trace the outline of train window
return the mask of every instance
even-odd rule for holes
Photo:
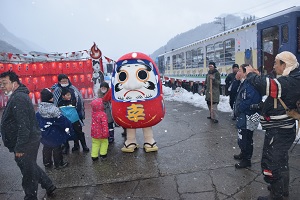
[[[198,60],[197,58],[198,63],[198,67],[199,67],[203,68],[204,66],[204,62],[203,58],[204,60],[203,53],[203,48],[201,47],[197,49],[197,56]]]
[[[282,43],[287,43],[288,41],[289,33],[288,29],[288,25],[283,25],[281,28],[281,30],[282,34],[281,32],[282,38]]]
[[[166,69],[169,70],[170,70],[170,57],[168,55],[166,62]]]
[[[172,55],[172,62],[173,70],[177,69],[176,62],[176,55]]]
[[[206,60],[206,64],[208,68],[208,64],[210,61],[214,61],[214,56],[215,58],[214,53],[214,45],[210,44],[212,45],[207,45],[206,48],[206,57],[207,55]]]
[[[183,62],[181,62],[183,66],[185,62],[184,52],[182,52],[179,54],[182,61]]]
[[[224,65],[224,58],[225,57],[220,55],[222,54],[223,56],[224,51],[224,44],[223,42],[219,42],[214,44],[215,56],[215,62],[217,66],[221,66]]]
[[[192,68],[197,68],[198,66],[198,62],[197,49],[193,49],[192,52]]]
[[[267,28],[263,30],[262,31],[262,38],[263,62],[264,69],[269,73],[273,70],[273,66],[275,58],[275,57],[278,53],[279,45],[279,27],[277,26],[272,26],[274,27]]]
[[[235,63],[235,39],[233,38],[229,39],[225,41],[224,42],[225,48],[224,55],[221,55],[224,57],[225,61],[225,65],[231,65]]]
[[[191,68],[192,66],[192,54],[191,50],[190,50],[186,52],[186,68]]]

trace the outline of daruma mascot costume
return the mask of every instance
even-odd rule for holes
[[[133,52],[134,53],[129,53],[121,57],[117,62],[112,75],[112,114],[116,123],[127,129],[127,138],[122,149],[123,152],[133,152],[138,146],[136,139],[136,128],[142,128],[144,135],[144,150],[147,152],[158,151],[153,135],[152,127],[161,121],[164,117],[165,109],[162,94],[162,86],[157,66],[155,64],[152,59],[143,53]]]

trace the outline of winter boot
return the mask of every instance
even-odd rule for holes
[[[80,150],[79,149],[79,140],[77,139],[78,140],[74,140],[74,147],[72,148],[72,152]]]
[[[103,161],[107,159],[107,154],[105,155],[100,155],[101,160]]]
[[[243,159],[243,161],[242,159],[240,163],[236,163],[235,166],[237,169],[248,168],[246,167],[251,167],[251,160],[249,160]]]
[[[239,154],[237,154],[233,156],[234,158],[234,159],[238,160],[242,160],[243,159],[243,155],[242,152]]]
[[[113,143],[114,141],[114,130],[112,129],[110,130],[109,131],[109,135],[108,139],[109,143]]]
[[[64,162],[62,161],[59,165],[55,166],[55,169],[59,170],[67,167],[69,164],[68,162]]]
[[[277,179],[277,180],[271,183],[271,190],[270,194],[271,198],[269,199],[276,200],[281,200],[285,199],[283,197],[283,190],[284,182],[282,177],[281,179]]]
[[[97,157],[92,157],[92,161],[96,161],[100,158]]]
[[[84,135],[82,135],[84,136],[80,138],[80,143],[81,141],[82,148],[84,152],[89,152],[89,148],[87,147],[86,142]]]
[[[283,192],[282,196],[284,197],[288,197],[289,195],[289,171],[286,171],[281,173],[282,174],[283,188]],[[268,185],[267,188],[270,192],[272,190],[272,186],[270,185]]]

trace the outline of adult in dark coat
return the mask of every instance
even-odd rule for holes
[[[13,71],[8,71],[0,74],[1,85],[1,89],[9,98],[1,119],[1,133],[4,144],[9,150],[9,151],[14,153],[16,162],[22,173],[22,186],[25,193],[25,198],[23,199],[37,200],[38,183],[40,183],[42,188],[46,189],[48,195],[52,194],[56,188],[53,184],[51,180],[43,170],[36,163],[38,151],[40,143],[40,129],[35,115],[35,111],[30,98],[29,97],[29,91],[26,86],[20,83],[19,78]]]
[[[233,64],[232,67],[232,73],[231,73],[226,77],[225,82],[225,89],[226,95],[229,95],[229,103],[232,110],[233,108],[233,106],[236,98],[237,92],[237,90],[240,84],[240,81],[236,79],[236,75],[238,70],[239,70],[239,65],[237,64]],[[233,120],[235,120],[235,118],[233,115]]]
[[[284,107],[277,98],[281,98],[282,100],[289,109],[296,109],[296,101],[300,99],[300,92],[299,88],[300,82],[300,77],[299,64],[294,54],[285,51],[276,55],[275,60],[274,67],[276,74],[281,76],[273,79],[268,76],[261,76],[257,75],[258,71],[255,71],[253,68],[247,67],[247,78],[252,85],[263,95],[267,95],[268,96],[264,103],[261,115],[261,126],[266,130],[262,155],[261,166],[265,181],[270,184],[271,196],[257,198],[260,200],[264,200],[273,199],[280,200],[289,195],[289,178],[288,151],[295,139],[296,135],[296,128],[295,119],[288,116]]]

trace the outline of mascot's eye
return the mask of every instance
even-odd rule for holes
[[[141,69],[137,71],[137,79],[144,82],[148,80],[149,78],[149,72],[148,71],[144,69]]]
[[[121,71],[119,74],[119,81],[120,83],[124,83],[128,78],[127,72],[125,71]]]

